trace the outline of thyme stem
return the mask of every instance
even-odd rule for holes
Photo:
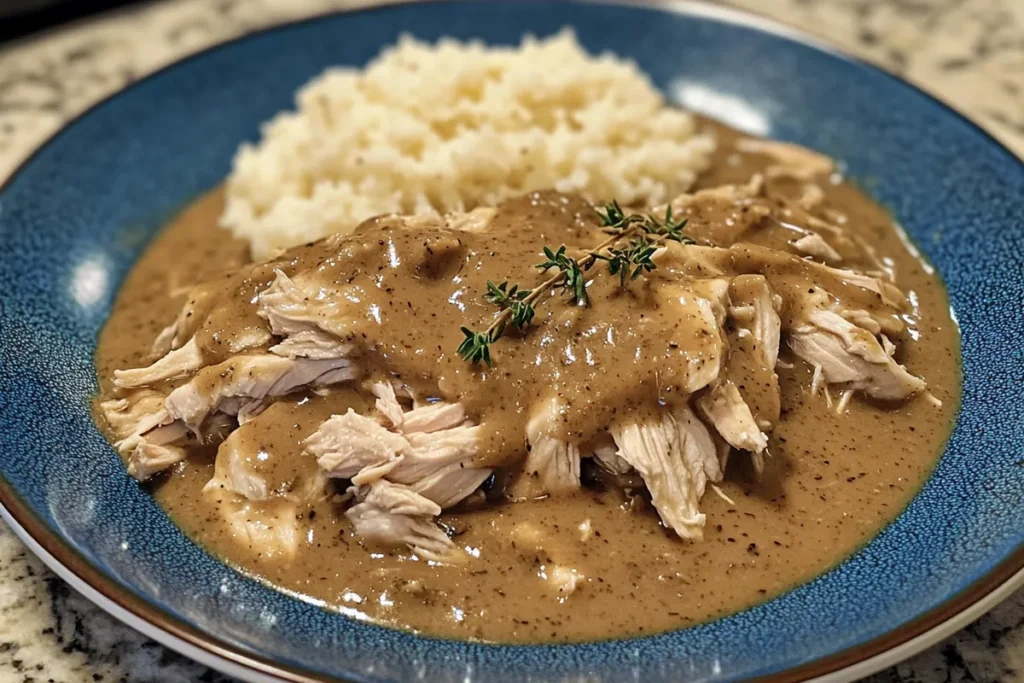
[[[536,266],[544,270],[556,268],[557,272],[530,290],[525,290],[516,285],[507,290],[507,281],[497,285],[488,281],[486,299],[500,307],[500,313],[483,332],[477,332],[465,327],[461,328],[465,338],[457,350],[463,359],[475,363],[481,361],[492,365],[489,345],[501,337],[510,321],[516,327],[525,328],[534,316],[534,305],[543,295],[559,285],[572,293],[573,302],[589,304],[582,273],[590,270],[599,260],[608,261],[611,275],[619,274],[622,285],[656,268],[651,258],[658,245],[668,240],[692,244],[693,240],[680,233],[687,221],[673,222],[670,206],[663,222],[653,217],[634,214],[626,215],[616,202],[611,202],[601,216],[605,224],[604,231],[610,234],[609,238],[591,250],[579,261],[566,256],[564,245],[556,253],[544,246],[546,261]],[[620,250],[613,248],[622,241],[639,233],[639,238],[630,241],[628,249]]]

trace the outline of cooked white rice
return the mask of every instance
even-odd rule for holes
[[[708,163],[715,144],[711,135],[697,134],[692,116],[670,107],[635,64],[608,54],[594,57],[585,53],[569,30],[543,40],[526,37],[518,48],[496,48],[444,39],[434,46],[405,36],[363,69],[332,68],[297,92],[298,112],[283,112],[263,126],[261,143],[240,147],[227,183],[227,206],[221,223],[249,242],[256,258],[336,232],[350,230],[363,219],[383,213],[467,210],[531,190],[547,188],[583,193],[593,201],[658,202],[687,189]]]

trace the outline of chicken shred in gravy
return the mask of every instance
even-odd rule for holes
[[[928,476],[951,428],[959,399],[959,339],[941,283],[903,238],[889,216],[812,152],[749,139],[711,122],[719,136],[719,152],[697,187],[671,204],[695,244],[664,242],[654,258],[656,269],[624,284],[600,261],[586,273],[589,306],[572,305],[564,292],[541,299],[526,331],[509,327],[490,347],[494,365],[468,363],[455,352],[467,328],[485,329],[498,309],[484,298],[487,280],[532,287],[541,281],[541,246],[564,246],[577,259],[609,238],[595,209],[580,197],[542,191],[455,217],[378,217],[352,233],[299,247],[266,264],[247,265],[247,247],[216,227],[223,196],[217,190],[185,209],[148,249],[126,281],[99,343],[97,420],[126,457],[130,474],[149,483],[157,500],[191,537],[245,572],[350,616],[440,636],[500,642],[564,642],[639,635],[687,626],[769,599],[840,562],[898,514]]]

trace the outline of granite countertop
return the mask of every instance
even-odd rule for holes
[[[173,0],[124,10],[0,48],[0,180],[40,142],[92,102],[167,63],[216,42],[265,26],[341,7],[362,4],[357,0]],[[1024,156],[1024,0],[732,0],[735,5],[758,11],[818,34],[913,81],[973,118],[1016,152]],[[45,568],[0,521],[0,683],[106,681],[181,683],[229,680],[166,649],[102,613]],[[1024,680],[1024,594],[1022,590],[966,629],[912,659],[873,677],[872,683]]]

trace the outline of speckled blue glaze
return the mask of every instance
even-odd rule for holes
[[[0,474],[46,526],[121,588],[234,650],[298,670],[368,680],[424,678],[431,681],[557,679],[584,672],[594,681],[736,678],[778,672],[867,642],[932,609],[988,573],[1024,541],[1024,360],[1020,340],[1024,332],[1024,166],[967,121],[910,87],[878,71],[769,33],[707,17],[636,7],[552,3],[501,5],[482,3],[406,6],[333,16],[249,37],[173,66],[93,109],[47,144],[0,193]],[[184,537],[126,472],[90,419],[89,400],[94,388],[93,345],[120,282],[155,230],[176,209],[223,178],[238,142],[256,137],[258,124],[290,103],[295,88],[330,64],[362,64],[405,30],[430,40],[446,34],[498,43],[515,43],[523,32],[548,33],[571,24],[590,50],[610,49],[635,59],[667,93],[754,131],[804,143],[838,157],[889,206],[944,277],[963,333],[965,391],[958,425],[933,477],[903,515],[872,543],[839,568],[767,604],[697,628],[649,638],[558,647],[496,647],[421,638],[353,621],[276,592],[225,567]]]

